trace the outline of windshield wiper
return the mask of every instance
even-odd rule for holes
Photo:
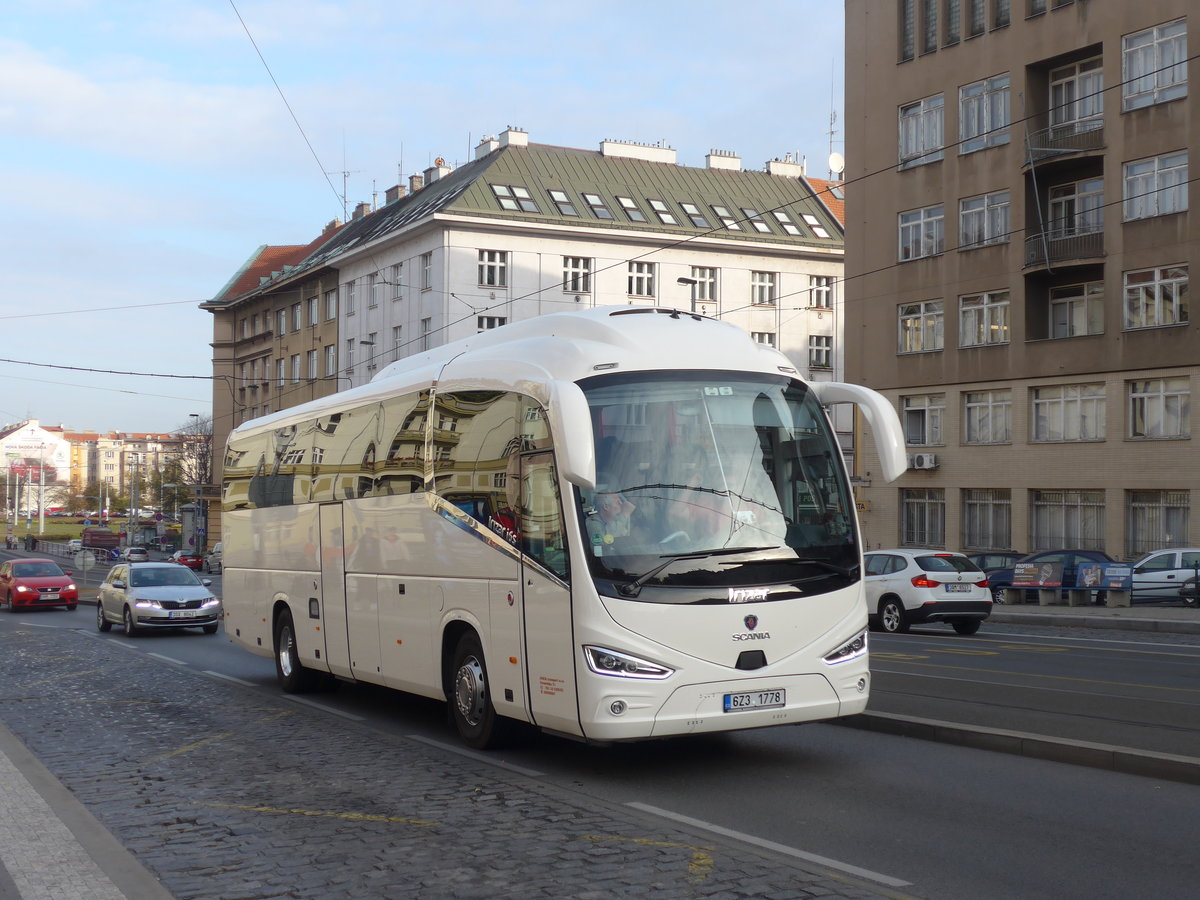
[[[757,559],[738,562],[722,562],[723,565],[779,564],[804,564],[815,565],[833,573],[849,577],[853,576],[858,569],[857,565],[846,567],[831,563],[824,559],[810,558],[786,558],[776,557],[767,559]]]
[[[714,556],[748,552],[760,552],[773,549],[775,547],[726,547],[687,553],[664,555],[663,562],[628,584],[618,585],[617,590],[622,596],[636,598],[644,585],[674,562],[687,559],[701,559]]]

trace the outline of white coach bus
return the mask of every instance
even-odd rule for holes
[[[447,701],[461,738],[472,747],[490,747],[518,722],[590,741],[615,741],[796,723],[859,713],[868,699],[867,622],[859,532],[844,463],[822,404],[855,401],[871,422],[888,480],[905,468],[904,441],[896,413],[880,394],[849,384],[804,382],[786,357],[727,323],[670,309],[601,307],[510,324],[390,365],[365,385],[246,423],[231,433],[223,469],[224,602],[228,635],[251,652],[275,657],[280,686],[289,693],[316,689],[334,678],[372,683]]]

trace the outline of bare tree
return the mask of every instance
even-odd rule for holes
[[[212,471],[213,437],[211,416],[193,414],[185,425],[180,426],[176,432],[182,439],[181,453],[178,458],[180,479],[184,485],[197,486],[204,486],[212,484]]]

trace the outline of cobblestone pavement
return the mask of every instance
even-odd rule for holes
[[[31,628],[6,634],[0,650],[0,719],[109,832],[177,898],[268,900],[275,898],[612,898],[723,898],[896,897],[889,889],[807,866],[793,859],[710,834],[695,833],[624,806],[606,805],[486,763],[330,717],[198,673],[171,668],[86,633]],[[0,764],[0,797],[14,786],[14,772]],[[0,835],[11,826],[12,811],[0,809]],[[13,847],[0,849],[11,874]],[[60,895],[29,890],[25,900]]]

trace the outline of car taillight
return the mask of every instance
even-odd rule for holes
[[[914,587],[919,587],[934,588],[942,586],[940,582],[933,581],[922,575],[912,577],[911,582]]]
[[[986,577],[981,581],[975,582],[975,585],[979,587],[985,588],[989,587],[989,582]]]

